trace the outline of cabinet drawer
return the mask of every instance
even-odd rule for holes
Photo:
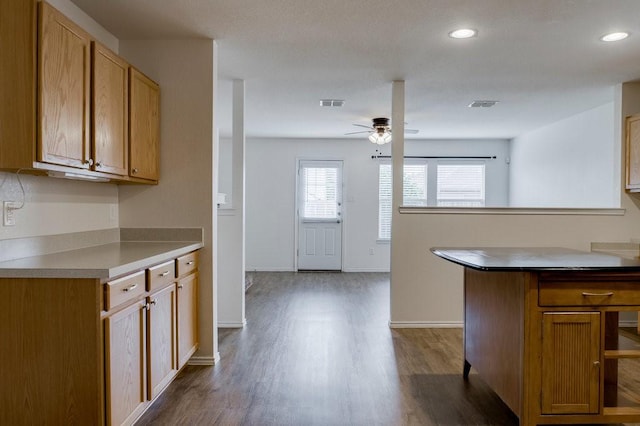
[[[597,282],[581,281],[551,281],[547,282],[540,282],[539,287],[539,306],[619,306],[640,305],[640,281],[617,282],[611,281],[601,281]]]
[[[105,310],[109,310],[114,307],[136,298],[145,293],[145,276],[144,271],[140,271],[140,272],[109,282],[105,284]]]
[[[175,281],[175,261],[171,260],[162,264],[152,267],[148,269],[148,279],[149,291],[153,291],[159,289],[163,287],[167,284]]]
[[[176,260],[177,270],[177,276],[180,277],[187,275],[192,272],[198,268],[198,259],[197,252],[193,252],[186,255],[180,257]]]

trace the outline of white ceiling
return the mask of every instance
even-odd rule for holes
[[[614,100],[614,85],[640,78],[640,0],[227,0],[71,0],[121,40],[132,39],[203,37],[217,39],[221,90],[218,122],[222,136],[230,135],[231,78],[246,80],[246,134],[250,137],[308,137],[339,138],[356,129],[351,123],[369,124],[372,117],[391,116],[391,80],[406,80],[406,127],[420,130],[413,138],[509,138]],[[479,30],[478,37],[457,41],[446,36],[450,30],[467,26]],[[624,41],[609,44],[599,41],[599,36],[618,29],[633,33]],[[468,103],[478,99],[500,100],[494,108],[467,108]],[[321,98],[345,99],[344,108],[319,108]]]

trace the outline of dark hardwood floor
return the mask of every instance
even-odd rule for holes
[[[477,375],[472,374],[468,383],[462,380],[462,331],[458,329],[389,329],[389,274],[356,273],[256,273],[246,299],[247,326],[243,329],[220,330],[220,363],[212,367],[187,366],[165,392],[139,421],[141,425],[497,425],[518,425],[518,420]]]

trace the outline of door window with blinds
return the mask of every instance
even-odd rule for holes
[[[339,219],[340,211],[339,211],[341,191],[341,178],[340,173],[341,169],[331,162],[324,163],[315,161],[313,162],[301,162],[300,172],[301,196],[301,209],[300,213],[303,220],[318,221]]]
[[[403,206],[472,207],[485,207],[485,161],[439,161],[435,159],[425,159],[423,160],[405,160],[403,172]],[[392,192],[392,173],[390,161],[379,163],[379,207],[378,238],[382,240],[391,239]]]

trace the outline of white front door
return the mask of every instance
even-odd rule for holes
[[[298,176],[298,270],[342,270],[342,161],[320,161],[303,160],[299,161]]]

